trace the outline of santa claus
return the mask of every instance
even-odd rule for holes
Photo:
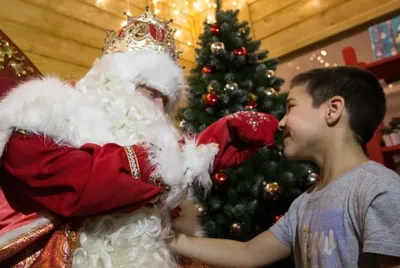
[[[195,184],[207,190],[211,185],[209,170],[216,166],[214,159],[224,159],[222,153],[227,149],[227,161],[241,162],[248,154],[241,154],[231,146],[225,146],[231,141],[228,137],[231,133],[226,124],[235,121],[240,124],[247,120],[247,126],[254,127],[256,121],[247,115],[242,119],[235,117],[219,122],[217,131],[207,133],[221,133],[226,136],[221,141],[209,134],[200,142],[194,139],[182,139],[165,114],[178,102],[184,83],[183,73],[177,62],[178,58],[174,44],[173,31],[169,29],[168,24],[157,19],[148,10],[139,17],[128,17],[128,24],[118,33],[108,32],[103,57],[95,62],[93,68],[73,87],[54,77],[46,77],[29,81],[12,88],[0,102],[0,151],[1,155],[0,228],[0,262],[9,267],[176,267],[175,260],[164,242],[173,235],[170,228],[170,213],[184,200],[189,198],[190,187]],[[258,115],[257,124],[263,122],[269,124],[262,135],[262,144],[269,144],[278,125],[276,119]]]
[[[128,17],[128,24],[117,34],[108,31],[103,57],[96,61],[92,69],[73,87],[54,77],[47,77],[23,83],[10,91],[0,104],[0,151],[2,155],[2,203],[0,241],[0,261],[24,249],[30,248],[14,259],[13,265],[31,262],[37,265],[47,263],[52,267],[71,261],[74,267],[174,267],[174,260],[163,242],[171,235],[167,213],[186,198],[187,191],[194,182],[207,188],[210,184],[208,172],[217,148],[211,145],[198,147],[194,140],[186,140],[183,145],[178,142],[179,135],[163,113],[178,102],[184,83],[183,73],[178,65],[172,30],[166,25],[147,11],[139,17]],[[33,250],[29,246],[39,243],[44,234],[52,235],[53,245]],[[55,230],[61,230],[62,239],[54,236]],[[57,249],[64,252],[56,255]],[[89,217],[101,213],[105,215]]]

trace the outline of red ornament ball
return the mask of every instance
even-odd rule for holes
[[[124,33],[125,27],[123,27],[123,28],[119,30],[118,35],[118,37],[123,38],[121,37],[125,37],[125,31]]]
[[[245,107],[247,109],[255,109],[257,106],[258,105],[256,101],[250,101],[250,103],[249,101]]]
[[[213,36],[215,36],[219,35],[220,31],[220,26],[217,24],[213,24],[210,28],[210,32],[211,32]]]
[[[275,222],[279,220],[283,215],[276,215],[274,219],[275,219]]]
[[[204,74],[213,72],[212,71],[212,70],[210,66],[205,66],[202,68],[202,73]]]
[[[218,103],[219,97],[216,93],[209,93],[211,94],[207,94],[205,98],[205,102],[208,106],[212,107],[216,105]]]
[[[246,56],[247,55],[247,51],[245,47],[241,47],[241,48],[234,49],[234,55],[239,56],[237,55],[242,55]]]
[[[228,182],[228,175],[224,173],[220,172],[216,173],[212,176],[213,183],[217,188],[221,188],[226,186]]]

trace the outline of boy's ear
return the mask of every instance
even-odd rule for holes
[[[345,109],[345,101],[343,97],[339,96],[335,96],[328,100],[326,104],[327,104],[326,115],[325,115],[328,125],[332,125],[337,123],[341,117]]]

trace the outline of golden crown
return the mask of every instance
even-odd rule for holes
[[[163,52],[169,55],[174,60],[178,62],[181,51],[176,51],[175,44],[174,34],[176,30],[169,28],[169,24],[172,20],[165,22],[157,18],[150,12],[147,6],[144,13],[138,17],[133,17],[126,14],[127,18],[127,24],[123,27],[122,27],[118,33],[112,30],[106,30],[106,34],[105,45],[103,49],[104,54],[132,51],[150,51]]]

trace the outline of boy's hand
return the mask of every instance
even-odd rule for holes
[[[202,230],[200,222],[198,218],[199,216],[199,211],[197,205],[189,202],[185,202],[179,207],[181,208],[179,217],[173,220],[173,229],[181,233],[183,233],[192,236],[202,236]]]

